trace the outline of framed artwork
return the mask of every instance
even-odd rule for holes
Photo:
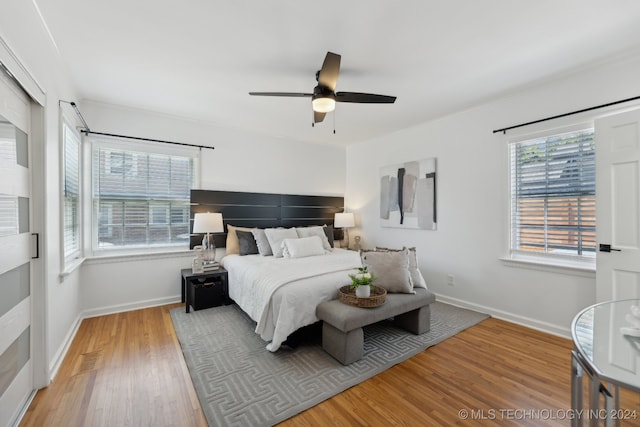
[[[380,175],[380,219],[382,227],[389,227],[436,230],[437,221],[436,196],[436,157],[427,159],[382,167]]]

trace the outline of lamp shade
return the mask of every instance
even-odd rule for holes
[[[347,228],[356,226],[355,225],[354,213],[336,213],[334,220],[334,227],[339,228]]]
[[[193,232],[198,234],[203,233],[219,233],[224,231],[222,213],[196,213],[194,216]]]

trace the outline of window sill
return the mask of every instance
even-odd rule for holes
[[[595,278],[596,267],[595,266],[595,259],[593,263],[559,260],[542,259],[535,257],[504,257],[500,259],[504,265],[517,268],[524,268],[541,271],[565,274],[591,278]]]
[[[145,259],[173,259],[177,257],[193,257],[193,251],[186,249],[177,249],[172,251],[144,252],[122,252],[116,253],[95,255],[86,259],[89,264],[111,263],[115,263],[131,261],[137,261]]]
[[[65,264],[64,268],[59,275],[60,278],[64,278],[70,275],[76,270],[84,263],[87,258],[84,257],[80,257],[75,259],[67,264]]]

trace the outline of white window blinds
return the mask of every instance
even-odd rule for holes
[[[189,213],[190,191],[194,183],[194,174],[197,150],[185,149],[183,154],[168,153],[156,144],[127,144],[103,141],[94,144],[93,155],[93,206],[94,228],[93,232],[94,250],[106,250],[136,247],[181,246],[188,248],[189,236]]]
[[[65,262],[66,261],[80,257],[81,249],[80,206],[80,138],[77,132],[72,129],[66,122],[63,122],[63,221],[63,241]]]
[[[593,257],[595,253],[595,146],[593,129],[583,130],[524,141],[511,143],[511,252],[517,251],[551,255],[565,255]]]

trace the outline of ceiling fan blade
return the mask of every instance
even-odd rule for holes
[[[318,112],[314,111],[314,123],[319,123],[323,121],[326,115],[326,113]]]
[[[318,82],[319,84],[328,88],[332,91],[335,91],[335,88],[339,74],[340,68],[341,55],[336,54],[328,51],[326,56],[321,69],[318,75]]]
[[[348,92],[337,92],[336,95],[336,102],[368,103],[394,103],[397,97],[392,96],[373,94],[368,93]]]
[[[284,92],[249,92],[249,95],[256,96],[268,96],[291,97],[311,97],[314,95],[311,93],[306,93]]]

